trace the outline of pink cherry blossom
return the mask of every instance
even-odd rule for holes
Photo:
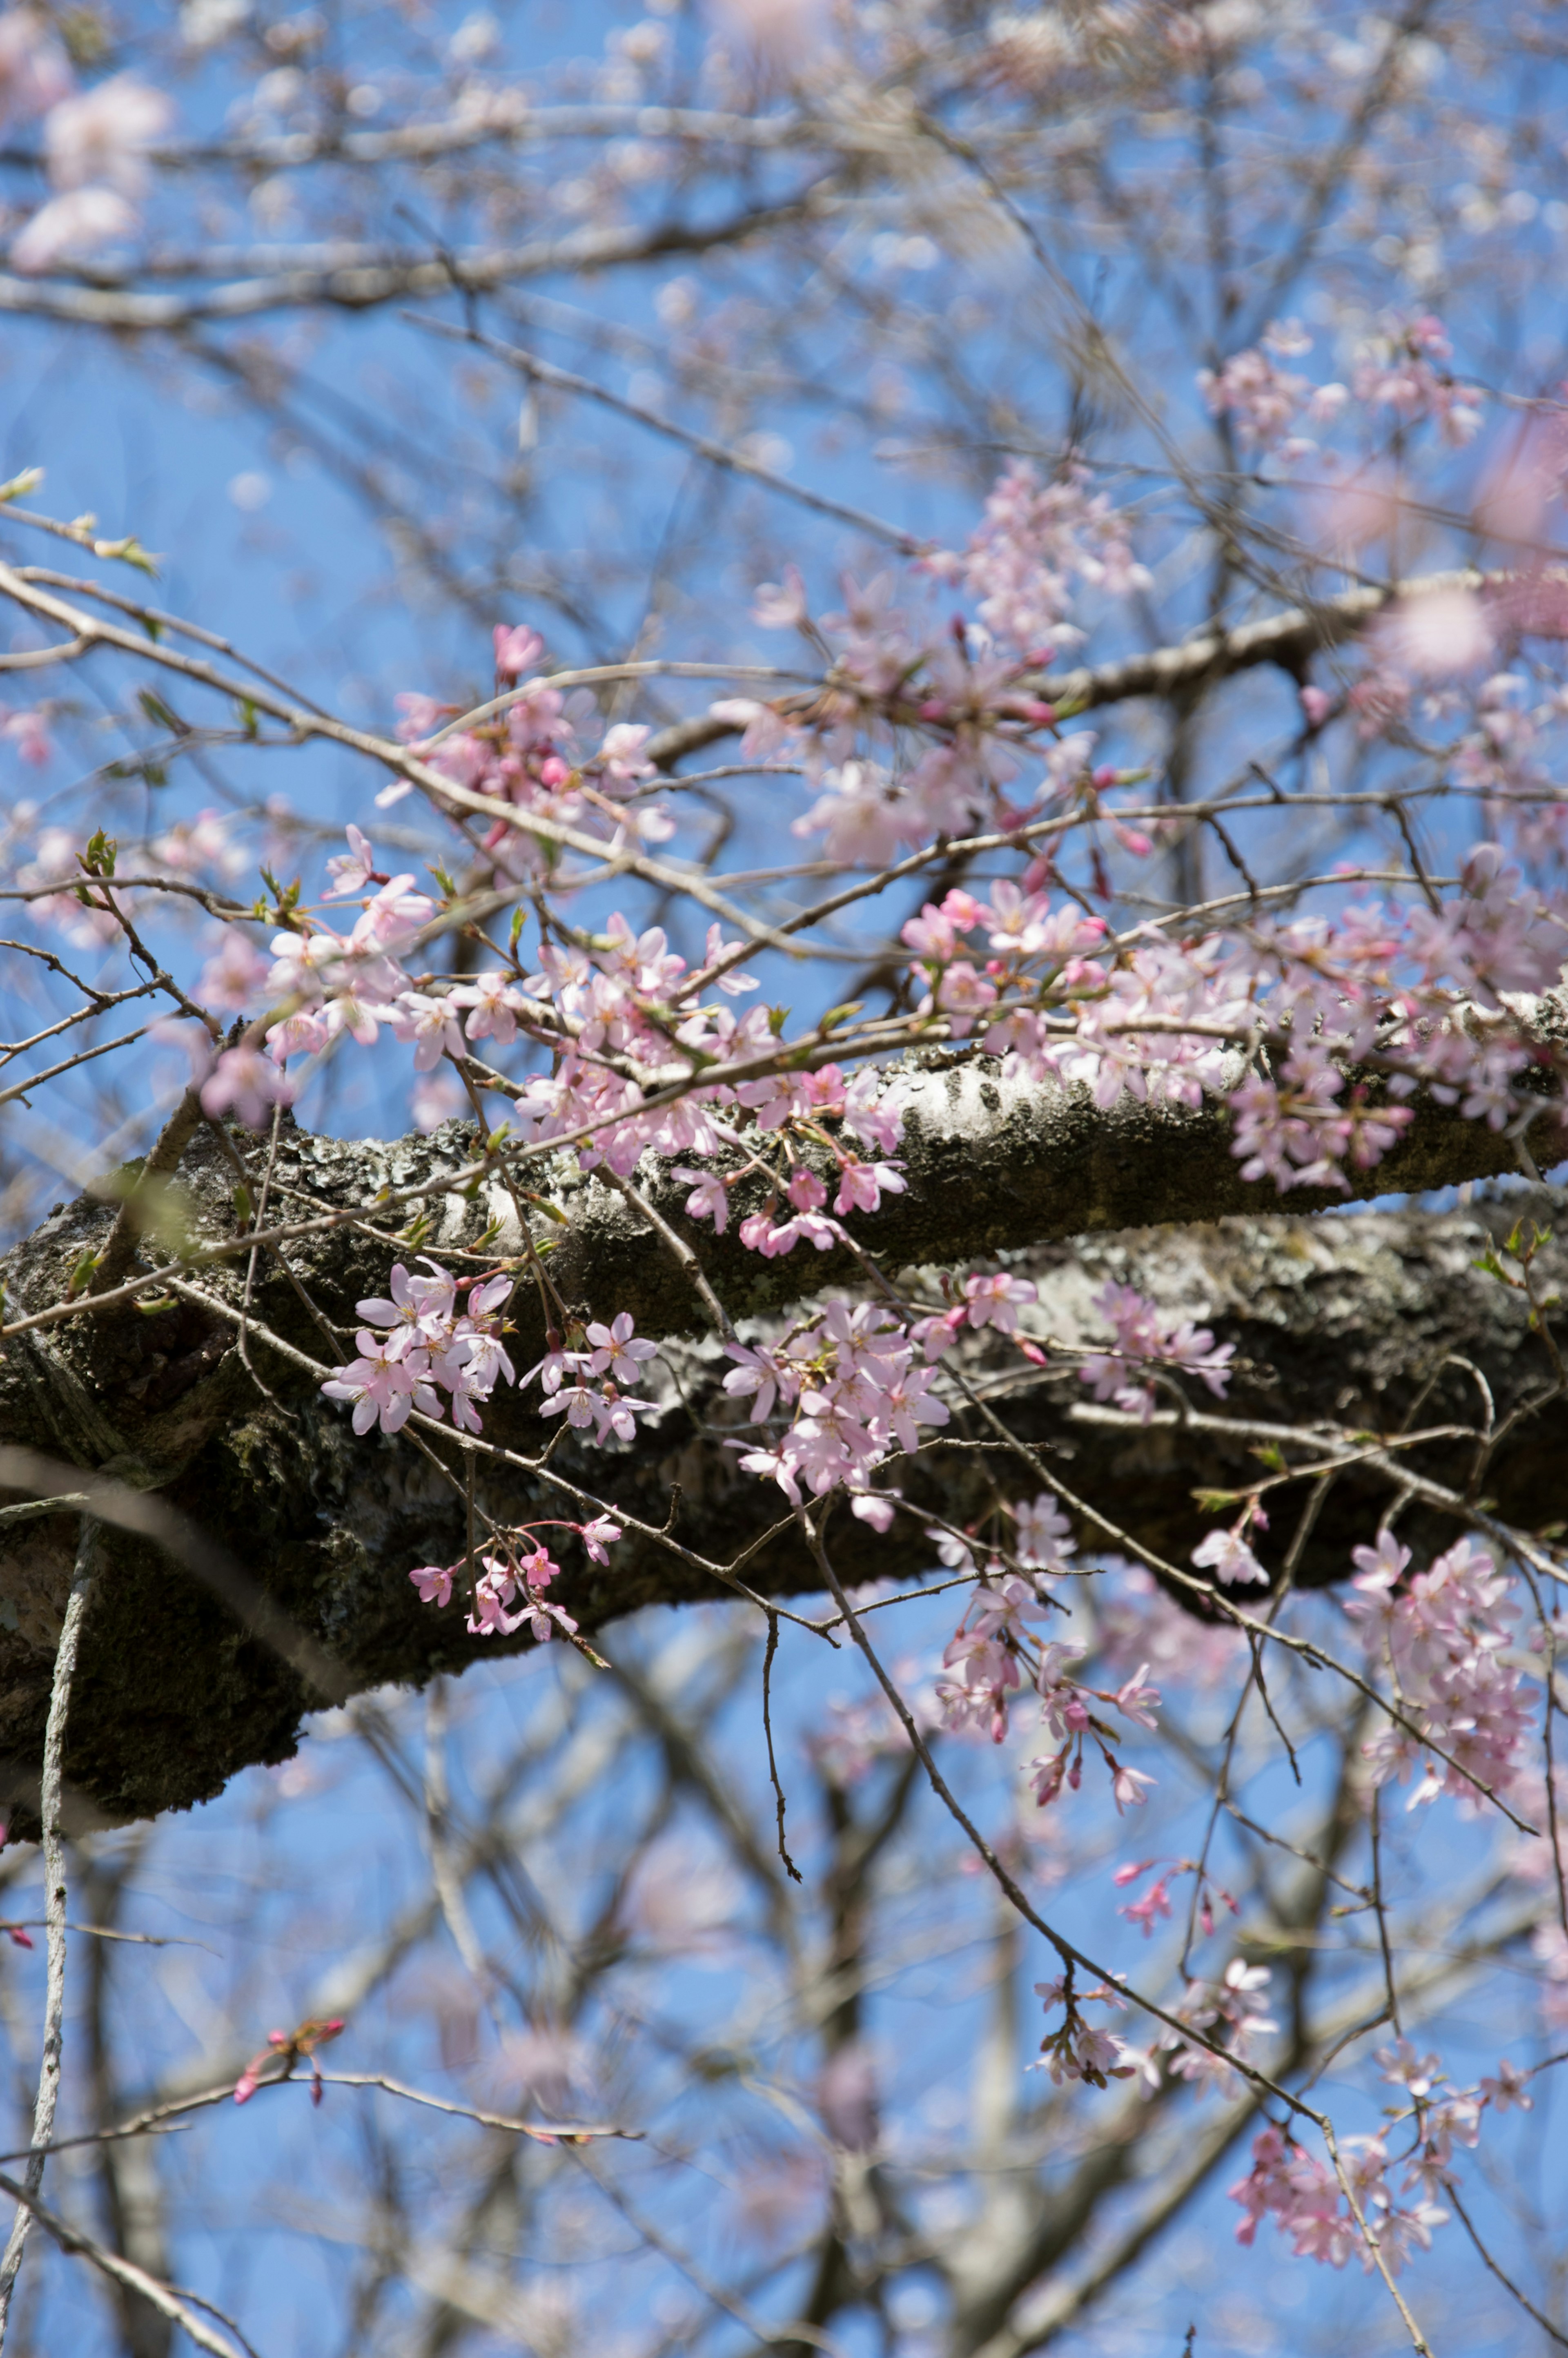
[[[1019,1308],[1037,1299],[1037,1290],[1031,1281],[1011,1277],[1004,1271],[989,1274],[975,1273],[965,1279],[962,1288],[968,1322],[975,1328],[991,1327],[1008,1336],[1017,1333]]]
[[[1384,1531],[1374,1547],[1355,1550],[1357,1571],[1344,1611],[1365,1627],[1369,1641],[1394,1675],[1403,1719],[1443,1747],[1448,1758],[1422,1753],[1405,1728],[1390,1723],[1364,1747],[1374,1783],[1417,1779],[1408,1807],[1414,1808],[1446,1792],[1473,1809],[1482,1802],[1481,1787],[1505,1792],[1519,1777],[1523,1747],[1533,1726],[1534,1710],[1520,1667],[1509,1659],[1519,1608],[1511,1602],[1515,1576],[1498,1569],[1489,1552],[1465,1537],[1422,1571],[1408,1575],[1411,1554]]]
[[[545,650],[545,643],[536,632],[525,625],[497,625],[492,633],[495,667],[500,677],[513,681],[537,664]]]
[[[46,202],[12,240],[9,251],[10,263],[17,271],[31,275],[48,270],[67,258],[92,254],[113,241],[128,238],[136,227],[136,213],[126,197],[112,187],[91,186],[68,189]]]
[[[656,1355],[657,1346],[651,1340],[634,1336],[634,1323],[629,1313],[619,1313],[610,1325],[591,1323],[585,1331],[593,1353],[589,1362],[589,1373],[600,1378],[608,1371],[621,1386],[635,1383],[641,1377],[644,1363]]]
[[[609,1550],[622,1537],[622,1527],[607,1516],[600,1515],[581,1527],[580,1536],[590,1558],[602,1565],[609,1563]]]
[[[203,1111],[213,1120],[232,1110],[247,1127],[259,1130],[270,1120],[273,1106],[291,1103],[294,1087],[277,1065],[257,1047],[242,1044],[222,1051],[200,1092]]]
[[[146,151],[169,129],[175,116],[172,103],[165,93],[123,72],[78,95],[63,99],[49,114],[43,139],[51,179],[60,190],[81,189],[92,185],[111,188],[135,197],[145,189],[148,176]]]
[[[394,1012],[394,1031],[399,1039],[415,1042],[414,1069],[420,1072],[429,1071],[445,1054],[460,1058],[465,1052],[457,1011],[460,1002],[455,994],[431,995],[407,991],[399,996]]]
[[[1213,1569],[1217,1580],[1224,1585],[1268,1585],[1269,1575],[1248,1545],[1239,1528],[1228,1531],[1212,1530],[1192,1552],[1190,1561],[1200,1569]]]
[[[385,882],[384,878],[378,875],[373,849],[369,839],[359,827],[350,822],[345,831],[350,849],[346,855],[336,855],[328,861],[328,872],[333,881],[327,897],[348,897],[357,894],[372,881]]]
[[[41,10],[21,5],[0,13],[0,124],[12,124],[43,114],[67,97],[73,84],[70,60],[49,18]]]
[[[1054,1492],[1040,1492],[1032,1502],[1020,1501],[1012,1509],[1017,1526],[1015,1551],[1019,1562],[1028,1568],[1063,1574],[1067,1568],[1066,1560],[1076,1551],[1070,1522],[1061,1510]]]

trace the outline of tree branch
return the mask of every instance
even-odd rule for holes
[[[1228,629],[1207,628],[1180,642],[1108,662],[1023,680],[1019,686],[1072,716],[1140,698],[1188,696],[1252,668],[1272,664],[1295,676],[1312,657],[1354,639],[1393,603],[1464,590],[1477,592],[1505,589],[1515,576],[1465,568],[1415,577],[1395,584],[1365,583]],[[651,739],[645,751],[663,766],[741,731],[743,724],[706,715],[674,724]],[[1546,578],[1559,579],[1560,568],[1551,568]]]
[[[439,297],[454,291],[482,292],[530,278],[601,269],[738,243],[809,215],[828,195],[825,179],[781,204],[753,207],[707,226],[675,222],[656,230],[586,230],[565,237],[443,257],[397,259],[356,248],[237,278],[200,295],[166,294],[0,275],[0,312],[124,331],[178,333],[196,325],[320,306],[358,311],[413,297]]]
[[[318,1139],[286,1121],[280,1133],[266,1231],[236,1230],[226,1141],[199,1129],[168,1189],[188,1242],[158,1273],[167,1307],[138,1310],[124,1293],[67,1302],[71,1274],[114,1230],[118,1187],[89,1192],[12,1251],[3,1274],[12,1315],[0,1377],[0,1483],[28,1500],[72,1490],[108,1529],[67,1769],[83,1816],[131,1817],[211,1794],[245,1762],[287,1757],[304,1712],[388,1679],[421,1682],[499,1648],[413,1597],[408,1568],[463,1555],[466,1476],[447,1431],[360,1442],[319,1390],[332,1352],[306,1301],[349,1337],[358,1298],[384,1291],[399,1224],[417,1211],[431,1251],[520,1252],[517,1204],[466,1124],[387,1142]],[[832,1540],[846,1581],[918,1578],[930,1563],[927,1517],[962,1525],[995,1496],[1040,1487],[1035,1468],[1059,1452],[1065,1487],[1163,1562],[1184,1566],[1206,1525],[1191,1493],[1247,1485],[1257,1421],[1365,1430],[1387,1438],[1436,1369],[1421,1429],[1474,1423],[1473,1378],[1441,1367],[1457,1350],[1484,1370],[1509,1435],[1485,1473],[1494,1516],[1525,1529],[1545,1520],[1563,1405],[1531,1406],[1552,1383],[1520,1299],[1470,1268],[1487,1239],[1479,1214],[1316,1221],[1281,1214],[1273,1188],[1242,1181],[1224,1108],[1095,1107],[1087,1092],[1007,1082],[988,1060],[936,1051],[891,1068],[886,1086],[903,1109],[907,1194],[846,1228],[891,1272],[1023,1252],[1044,1289],[1051,1333],[1092,1343],[1082,1272],[1098,1267],[1235,1341],[1249,1369],[1223,1415],[1135,1429],[1085,1418],[1072,1373],[976,1368],[1007,1422],[963,1425],[895,1470],[910,1508],[884,1538],[854,1522]],[[642,1333],[665,1337],[670,1386],[657,1415],[624,1451],[599,1452],[504,1390],[487,1412],[477,1504],[506,1525],[611,1510],[628,1529],[609,1569],[571,1560],[557,1595],[587,1631],[653,1602],[815,1592],[821,1582],[773,1486],[737,1472],[738,1404],[725,1397],[713,1302],[733,1321],[778,1321],[811,1289],[863,1282],[850,1249],[763,1260],[733,1234],[761,1181],[742,1181],[726,1238],[685,1217],[685,1186],[651,1163],[626,1190],[552,1160],[522,1166],[554,1195],[567,1227],[537,1217],[556,1292],[585,1317],[631,1310]],[[19,1829],[32,1823],[58,1621],[70,1588],[74,1522],[64,1509],[0,1525],[0,1777]],[[1400,1479],[1418,1484],[1407,1528],[1442,1529],[1455,1457],[1452,1441],[1422,1453],[1379,1445],[1338,1477],[1295,1575],[1305,1585],[1343,1576],[1346,1551]],[[1369,1184],[1415,1191],[1509,1170],[1509,1138],[1422,1098],[1409,1133]],[[531,1287],[515,1299],[519,1366],[541,1355],[545,1320]],[[1543,1052],[1557,1048],[1568,1014],[1555,998],[1525,1011]],[[256,1284],[244,1308],[244,1271],[260,1246]],[[244,1322],[254,1378],[235,1344]],[[1338,1200],[1302,1190],[1303,1209]],[[58,1304],[60,1323],[26,1325]]]
[[[17,2212],[0,2265],[0,2348],[4,2345],[12,2299],[52,2136],[59,2088],[65,1990],[67,1886],[62,1836],[63,1752],[83,1618],[91,1588],[98,1528],[90,1516],[82,1516],[74,1577],[57,1650],[44,1747],[40,1809],[44,1861],[47,1975],[44,2036],[31,2142]]]

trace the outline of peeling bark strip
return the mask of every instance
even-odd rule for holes
[[[0,1438],[158,1498],[245,1572],[266,1609],[226,1605],[162,1551],[155,1516],[105,1531],[94,1610],[85,1632],[66,1768],[78,1822],[141,1815],[212,1796],[241,1766],[287,1758],[319,1693],[298,1665],[331,1663],[341,1693],[451,1671],[524,1641],[471,1640],[459,1607],[420,1606],[406,1575],[414,1563],[453,1560],[464,1547],[463,1453],[445,1433],[427,1459],[404,1440],[356,1439],[310,1372],[330,1348],[294,1282],[348,1336],[357,1297],[382,1290],[399,1249],[373,1208],[384,1189],[424,1191],[433,1250],[461,1250],[511,1200],[476,1164],[476,1132],[454,1122],[428,1138],[340,1142],[285,1126],[272,1190],[294,1230],[287,1260],[262,1253],[246,1347],[265,1398],[234,1343],[248,1244],[235,1253],[232,1162],[210,1128],[198,1131],[171,1185],[196,1246],[232,1248],[166,1308],[90,1314],[9,1337],[0,1374]],[[1273,1190],[1241,1182],[1222,1109],[1094,1109],[1085,1095],[1006,1086],[980,1062],[941,1056],[892,1076],[905,1107],[909,1194],[855,1228],[891,1271],[1023,1251],[1054,1336],[1073,1342],[1095,1332],[1089,1297],[1108,1276],[1138,1284],[1171,1314],[1203,1317],[1245,1362],[1226,1412],[1394,1433],[1419,1400],[1421,1426],[1477,1422],[1475,1376],[1446,1359],[1461,1352],[1491,1385],[1499,1421],[1549,1388],[1549,1368],[1518,1297],[1472,1268],[1489,1233],[1505,1233],[1519,1208],[1316,1219],[1281,1215]],[[488,1412],[484,1438],[514,1457],[477,1461],[480,1504],[506,1520],[584,1512],[552,1476],[643,1520],[603,1568],[571,1561],[555,1595],[589,1632],[641,1606],[729,1594],[712,1572],[773,1531],[743,1576],[762,1595],[813,1594],[820,1581],[773,1487],[737,1472],[738,1404],[722,1395],[723,1354],[681,1265],[618,1192],[574,1172],[556,1176],[569,1230],[540,1223],[561,1293],[588,1313],[631,1306],[643,1331],[665,1336],[673,1379],[659,1415],[623,1451],[589,1450],[503,1390]],[[1087,1416],[1076,1380],[1030,1373],[1003,1401],[1009,1423],[1078,1497],[1164,1560],[1182,1565],[1208,1522],[1191,1493],[1254,1476],[1250,1433],[1113,1427]],[[54,1652],[70,1581],[77,1514],[64,1508],[0,1523],[0,1769],[15,1828],[33,1823]],[[885,1539],[836,1515],[834,1557],[846,1580],[916,1576],[931,1561],[924,1513],[963,1523],[993,1495],[1033,1495],[1038,1476],[961,1419],[898,1476],[911,1507]],[[696,1246],[731,1317],[775,1321],[804,1288],[860,1282],[850,1255],[796,1252],[772,1263],[685,1221],[680,1184],[654,1186],[661,1216]],[[15,1318],[60,1300],[73,1269],[108,1238],[124,1186],[63,1208],[6,1259],[6,1302]],[[1568,1413],[1557,1399],[1519,1422],[1485,1476],[1498,1514],[1527,1528],[1558,1517]],[[1420,1188],[1509,1168],[1507,1140],[1431,1102],[1376,1177],[1382,1187]],[[1367,1466],[1335,1485],[1297,1574],[1303,1585],[1336,1581],[1390,1489],[1387,1473]],[[1412,1454],[1411,1468],[1463,1488],[1467,1445],[1448,1440]],[[543,1325],[528,1289],[518,1292],[519,1366],[538,1355]],[[1289,1543],[1294,1491],[1276,1502],[1274,1563]],[[1541,1269],[1558,1282],[1568,1255],[1553,1244]],[[1543,1038],[1563,1021],[1554,1002],[1538,1010]],[[1086,1563],[1106,1536],[1081,1531]],[[1400,1531],[1422,1537],[1419,1506]]]

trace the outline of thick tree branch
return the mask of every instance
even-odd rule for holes
[[[230,1154],[210,1130],[196,1133],[172,1187],[188,1222],[189,1279],[149,1314],[125,1304],[9,1334],[0,1376],[0,1440],[74,1467],[108,1528],[66,1769],[81,1815],[133,1816],[210,1795],[245,1762],[285,1758],[319,1695],[458,1671],[496,1644],[470,1639],[457,1603],[444,1614],[419,1606],[406,1577],[413,1563],[454,1561],[466,1546],[466,1467],[455,1435],[360,1441],[318,1388],[332,1351],[298,1291],[339,1326],[347,1357],[357,1298],[384,1289],[400,1225],[423,1205],[428,1249],[457,1257],[489,1231],[486,1259],[521,1244],[510,1191],[479,1162],[472,1128],[452,1123],[427,1139],[341,1142],[286,1128],[272,1183],[288,1260],[264,1249],[248,1317],[258,1389],[233,1344],[252,1236],[235,1234]],[[1486,1375],[1499,1418],[1522,1415],[1485,1473],[1496,1514],[1526,1529],[1551,1519],[1564,1403],[1530,1409],[1552,1379],[1519,1298],[1472,1268],[1486,1238],[1479,1213],[1385,1215],[1325,1222],[1281,1213],[1273,1190],[1241,1182],[1223,1109],[1094,1108],[1086,1094],[1003,1083],[994,1067],[944,1053],[891,1075],[904,1109],[908,1193],[855,1228],[892,1273],[1018,1253],[1041,1282],[1048,1333],[1067,1344],[1098,1335],[1088,1295],[1110,1275],[1236,1341],[1244,1368],[1223,1419],[1128,1429],[1088,1412],[1072,1375],[975,1362],[1011,1430],[1080,1498],[1162,1560],[1184,1566],[1206,1524],[1194,1488],[1246,1486],[1259,1419],[1394,1435],[1419,1399],[1421,1429],[1476,1424],[1478,1393],[1457,1352]],[[642,1331],[668,1337],[661,1412],[624,1452],[598,1452],[505,1391],[489,1411],[475,1488],[481,1511],[506,1523],[584,1516],[612,1501],[629,1528],[608,1569],[587,1564],[565,1541],[560,1599],[589,1631],[641,1606],[728,1594],[720,1568],[742,1561],[747,1588],[780,1597],[820,1585],[774,1487],[737,1471],[740,1405],[722,1394],[723,1351],[676,1241],[692,1247],[732,1321],[784,1320],[805,1288],[862,1282],[849,1251],[765,1260],[685,1219],[683,1184],[641,1174],[662,1227],[651,1228],[633,1195],[557,1167],[554,1188],[569,1227],[539,1221],[555,1287],[585,1315],[631,1308]],[[30,1823],[58,1628],[70,1585],[75,1518],[64,1509],[0,1524],[0,1747],[16,1824]],[[884,1539],[844,1517],[832,1542],[846,1580],[918,1577],[932,1559],[925,1518],[961,1523],[1039,1481],[987,1424],[959,1422],[895,1474],[911,1507]],[[1336,1483],[1296,1575],[1304,1584],[1336,1579],[1389,1496],[1393,1465],[1463,1489],[1452,1439],[1408,1457],[1370,1457]],[[103,1247],[115,1205],[92,1195],[61,1210],[7,1258],[5,1296],[15,1320],[60,1301],[84,1253]],[[1508,1139],[1428,1101],[1378,1184],[1416,1190],[1509,1169]],[[518,1365],[539,1356],[544,1319],[526,1282],[516,1296]],[[1533,1011],[1543,1046],[1563,1020],[1553,1001]],[[193,1526],[225,1574],[216,1589],[206,1581]],[[28,1460],[13,1455],[6,1477],[26,1505]],[[1403,1528],[1445,1528],[1430,1498]]]

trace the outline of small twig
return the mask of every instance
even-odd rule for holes
[[[0,1529],[68,1511],[81,1511],[92,1504],[85,1492],[69,1492],[58,1496],[21,1501],[0,1508]]]
[[[461,2104],[411,2087],[384,2074],[326,2071],[319,2076],[328,2084],[379,2089],[404,2101],[541,2142],[574,2145],[600,2139],[643,2140],[645,2131],[613,2125],[532,2122]]]
[[[197,2295],[179,2292],[111,2251],[39,2204],[23,2185],[0,2173],[0,2190],[17,2200],[29,2222],[35,2217],[65,2253],[81,2255],[114,2279],[138,2293],[163,2314],[179,2325],[198,2348],[211,2353],[211,2358],[233,2358],[233,2348],[209,2330],[188,2304],[193,2301],[220,2319],[248,2358],[258,2358],[254,2347],[232,2320]]]
[[[892,544],[907,557],[918,556],[927,544],[867,513],[811,491],[742,452],[687,428],[582,376],[556,366],[522,349],[482,333],[470,321],[465,330],[415,313],[401,315],[423,332],[477,346],[534,383],[594,401],[679,444],[710,464],[754,481],[807,508]]]
[[[1382,1958],[1388,2001],[1388,2014],[1396,2036],[1402,2037],[1402,2028],[1400,2017],[1395,1970],[1389,1937],[1381,1878],[1379,1789],[1374,1785],[1371,1790],[1368,1811],[1372,1870],[1373,1909]]]
[[[1478,2255],[1490,2272],[1533,2320],[1560,2346],[1568,2348],[1568,2335],[1552,2324],[1543,2313],[1534,2306],[1496,2261],[1477,2233],[1454,2184],[1450,2181],[1445,2190]]]
[[[778,1644],[779,1629],[777,1614],[769,1613],[767,1617],[767,1633],[762,1672],[762,1714],[771,1779],[775,1798],[778,1854],[790,1878],[801,1884],[804,1879],[789,1854],[785,1840],[785,1800],[776,1763],[771,1721],[771,1672]]]

